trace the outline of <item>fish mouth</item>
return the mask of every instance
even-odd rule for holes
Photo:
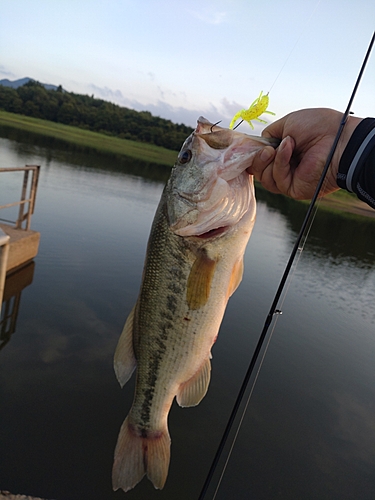
[[[227,229],[230,227],[228,226],[220,226],[222,227],[215,228],[208,231],[204,233],[196,235],[195,236],[202,239],[207,239],[215,237],[220,235],[227,231]]]

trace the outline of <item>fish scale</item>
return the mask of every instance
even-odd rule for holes
[[[173,234],[169,229],[165,212],[164,196],[155,219],[155,226],[151,231],[152,236],[150,241],[153,251],[146,260],[144,279],[138,303],[138,315],[139,319],[134,329],[134,349],[136,357],[139,361],[138,366],[137,387],[153,387],[152,400],[149,393],[139,392],[134,401],[131,414],[135,416],[139,408],[143,408],[153,402],[153,422],[142,422],[147,427],[152,427],[160,418],[159,411],[163,412],[154,396],[157,392],[164,402],[166,386],[177,385],[175,374],[177,364],[182,372],[185,357],[191,350],[196,341],[192,336],[196,335],[195,323],[182,319],[189,315],[189,309],[185,301],[181,301],[182,291],[186,289],[187,280],[193,263],[196,257],[190,249],[187,241]],[[148,328],[148,335],[143,336],[138,333]],[[170,381],[170,374],[174,375]],[[150,323],[153,327],[150,331]]]
[[[211,349],[216,339],[228,300],[241,281],[243,269],[243,257],[255,220],[255,198],[252,178],[245,171],[255,153],[270,142],[214,126],[201,117],[195,132],[185,141],[160,200],[151,229],[139,297],[126,322],[115,353],[115,372],[122,387],[137,367],[135,396],[131,409],[120,430],[115,452],[113,471],[113,488],[127,491],[135,486],[146,473],[156,488],[162,488],[167,478],[170,456],[170,440],[167,422],[169,410],[175,397],[179,405],[184,407],[197,405],[205,395],[209,386],[211,367]]]

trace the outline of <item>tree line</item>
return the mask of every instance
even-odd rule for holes
[[[148,111],[138,112],[91,96],[72,93],[62,89],[61,85],[55,90],[47,90],[41,83],[32,80],[16,89],[0,85],[0,108],[6,111],[61,123],[127,139],[154,144],[159,146],[178,151],[186,138],[194,129],[182,124],[175,124],[169,120],[154,116]]]

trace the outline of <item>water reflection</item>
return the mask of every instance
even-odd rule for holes
[[[3,299],[3,304],[1,309],[0,326],[0,350],[10,341],[11,337],[16,331],[16,326],[20,305],[22,291],[32,284],[35,266],[35,262],[31,262],[7,277],[5,284]]]
[[[309,244],[305,250],[324,260],[329,257],[343,261],[349,257],[362,266],[363,264],[371,266],[375,264],[375,218],[365,217],[319,209],[309,235]],[[257,185],[257,199],[265,202],[269,206],[287,218],[289,228],[297,235],[299,232],[307,210],[307,205],[279,195],[273,195]]]
[[[0,158],[9,164],[38,163],[42,164],[37,204],[31,227],[42,233],[33,284],[24,288],[15,333],[0,355],[0,393],[1,409],[0,446],[3,458],[0,469],[0,488],[49,498],[70,499],[107,499],[124,497],[122,492],[111,492],[111,472],[113,453],[120,425],[132,402],[134,379],[121,390],[116,381],[112,366],[113,352],[125,320],[137,297],[149,229],[163,183],[141,178],[138,172],[107,171],[108,157],[86,155],[25,141],[22,145],[10,138],[1,140]],[[299,499],[373,499],[375,487],[374,468],[375,455],[374,290],[373,221],[333,216],[319,211],[283,305],[283,314],[279,319],[252,398],[217,498],[270,500],[276,498]],[[186,410],[173,405],[169,421],[172,438],[172,460],[166,488],[157,493],[147,480],[125,495],[129,499],[192,499],[197,498],[228,417],[307,207],[278,196],[265,195],[258,189],[258,217],[245,257],[245,274],[243,283],[230,301],[213,353],[211,386],[200,406]],[[0,195],[13,186],[0,184]]]
[[[91,148],[70,143],[57,138],[44,136],[34,133],[0,125],[0,136],[10,140],[10,145],[19,159],[27,164],[30,164],[30,156],[38,155],[42,159],[42,163],[48,167],[52,161],[56,161],[73,165],[86,169],[96,169],[142,176],[143,178],[161,182],[165,182],[169,175],[169,170],[166,166],[142,161],[122,155],[107,152],[99,152]]]

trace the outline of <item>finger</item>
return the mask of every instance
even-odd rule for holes
[[[293,151],[294,143],[293,139],[287,137],[282,142],[277,150],[273,162],[268,165],[260,174],[258,179],[265,188],[272,193],[283,194],[288,194],[289,187],[293,179],[289,163]],[[279,172],[280,169],[283,172]]]
[[[263,187],[269,191],[269,192],[277,194],[280,194],[281,192],[276,184],[276,183],[273,176],[273,171],[274,165],[272,161],[265,169],[264,169],[259,179],[259,180]]]
[[[254,175],[257,180],[259,180],[264,170],[272,161],[275,156],[276,152],[274,148],[270,146],[266,146],[255,155],[252,159],[252,163],[247,169],[247,173]]]
[[[272,174],[272,161],[276,154],[276,150],[270,146],[266,147],[255,155],[252,166],[247,169],[248,172],[253,174],[256,179],[268,190],[273,193],[280,193],[273,179]]]
[[[273,164],[273,170],[272,174],[275,184],[280,192],[286,195],[290,195],[293,185],[293,172],[291,168],[290,162],[294,148],[295,144],[294,140],[288,136],[283,139],[277,151]]]

